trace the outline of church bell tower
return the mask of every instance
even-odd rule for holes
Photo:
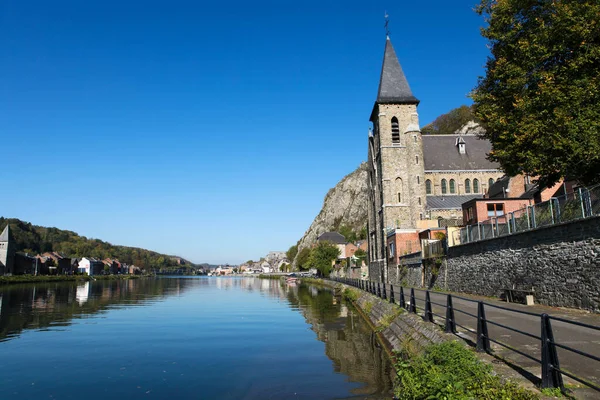
[[[417,111],[419,100],[413,95],[388,35],[386,42],[377,98],[370,117],[372,128],[369,132],[368,164],[369,168],[368,184],[370,205],[368,219],[369,261],[369,271],[370,279],[385,280],[385,272],[390,255],[386,243],[388,234],[403,235],[414,237],[417,232],[417,221],[424,218],[426,200],[423,155],[423,149]]]

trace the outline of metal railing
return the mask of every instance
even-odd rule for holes
[[[549,315],[545,313],[541,314],[517,310],[491,303],[445,293],[421,289],[411,288],[409,293],[405,293],[409,288],[389,284],[389,296],[385,284],[366,280],[343,278],[335,278],[331,280],[361,289],[399,306],[414,314],[422,313],[424,321],[435,323],[434,316],[441,320],[446,333],[458,334],[458,327],[475,336],[475,346],[477,351],[482,352],[493,353],[490,342],[507,349],[541,365],[541,388],[559,388],[564,391],[563,374],[586,386],[600,392],[600,386],[577,376],[573,373],[560,367],[557,348],[573,353],[581,357],[581,361],[588,360],[600,362],[600,357],[585,352],[566,345],[555,340],[551,321],[556,321],[562,323],[600,332],[600,327]],[[524,331],[507,324],[505,317],[500,318],[501,322],[486,318],[486,310],[491,308],[538,318],[542,326],[539,335]],[[490,335],[488,325],[496,326],[535,340],[540,345],[541,357],[537,358],[516,348],[494,336]],[[474,318],[476,323],[476,330],[458,323],[455,317],[456,312]],[[477,305],[477,314],[471,313],[453,305],[453,299],[458,299]],[[431,294],[446,296],[445,304],[431,300]],[[425,300],[421,299],[422,306],[417,305],[416,291],[425,293]],[[433,312],[432,304],[445,309],[444,315]]]
[[[600,184],[589,188],[580,188],[576,191],[521,209],[474,224],[466,226],[454,233],[454,243],[464,244],[516,233],[542,227],[600,215]],[[504,199],[489,199],[490,202],[502,202]]]

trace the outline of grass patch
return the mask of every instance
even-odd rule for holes
[[[374,305],[372,301],[369,301],[365,302],[364,306],[362,306],[362,308],[365,313],[366,314],[370,314],[371,311],[373,306]]]
[[[457,342],[444,342],[446,343],[429,345],[422,354],[409,358],[407,354],[398,354],[398,360],[395,365],[397,373],[395,395],[399,400],[410,399],[444,399],[448,400],[479,399],[501,399],[522,400],[539,399],[538,395],[528,390],[518,387],[515,383],[508,381],[502,381],[500,377],[493,375],[491,366],[480,361],[473,352]]]
[[[393,313],[389,314],[386,315],[381,318],[376,328],[376,332],[381,332],[389,327],[394,320],[401,314],[405,311],[401,308],[396,308]]]
[[[342,294],[343,298],[352,302],[356,302],[359,296],[359,294],[354,290],[349,288],[345,288]]]

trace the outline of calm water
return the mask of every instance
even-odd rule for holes
[[[305,285],[289,286],[279,281],[250,278],[181,278],[177,277],[110,282],[100,281],[77,285],[71,283],[26,285],[0,287],[0,399],[105,399],[109,398],[146,399],[298,399],[390,398],[391,366],[363,320],[347,305],[328,291]]]

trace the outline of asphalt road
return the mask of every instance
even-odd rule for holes
[[[508,345],[539,360],[541,359],[541,340],[524,335],[492,324],[494,322],[540,337],[541,333],[541,319],[540,315],[544,313],[572,321],[576,321],[600,327],[600,315],[579,311],[537,305],[531,306],[505,302],[477,296],[459,295],[472,301],[461,299],[453,295],[453,304],[456,322],[466,328],[457,327],[458,335],[473,342],[476,336],[468,331],[476,331],[477,319],[458,310],[477,316],[477,301],[481,300],[491,305],[484,305],[490,338]],[[551,319],[555,342],[600,357],[600,331]],[[600,362],[582,356],[570,351],[558,348],[557,352],[561,368],[600,387]],[[492,342],[492,353],[523,369],[537,378],[541,378],[541,364]],[[444,306],[432,304],[432,312],[440,316],[434,316],[435,322],[443,326],[446,310]],[[419,315],[423,315],[425,303],[425,291],[415,290],[415,297]],[[447,295],[429,292],[432,303],[446,304]],[[493,307],[493,305],[534,314],[534,316]],[[576,385],[576,381],[563,375],[564,383]],[[399,298],[399,288],[395,288],[395,298],[397,303]],[[405,300],[409,302],[410,290],[405,292]],[[595,392],[595,397],[600,399],[600,392]]]

